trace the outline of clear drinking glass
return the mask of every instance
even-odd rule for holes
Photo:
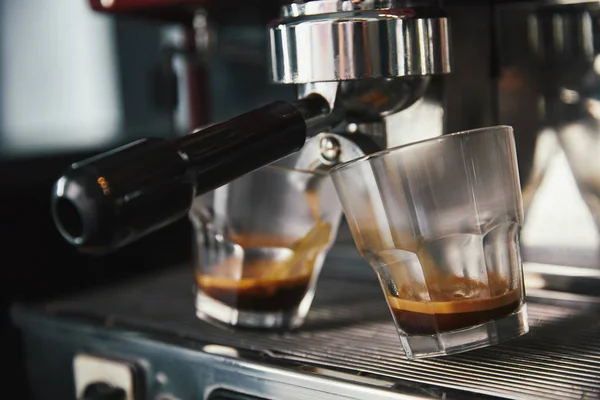
[[[377,273],[407,356],[409,359],[457,353],[491,345],[526,333],[528,329],[519,243],[519,233],[523,217],[521,194],[512,127],[498,126],[447,135],[387,150],[334,167],[332,177],[358,249]]]
[[[342,212],[335,188],[328,173],[302,171],[273,166],[267,166],[240,178],[216,190],[211,199],[201,198],[196,201],[191,215],[196,227],[199,255],[195,271],[196,283],[196,310],[199,317],[206,320],[237,326],[260,328],[295,328],[302,324],[312,303],[319,273],[328,250],[334,242]]]

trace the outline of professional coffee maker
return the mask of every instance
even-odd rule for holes
[[[536,146],[538,136],[547,128],[555,130],[587,110],[588,98],[595,87],[593,64],[596,52],[594,6],[587,4],[530,8],[529,3],[518,2],[505,6],[482,4],[467,7],[447,1],[442,9],[438,3],[397,4],[397,15],[378,12],[389,9],[392,3],[375,1],[349,2],[313,1],[282,7],[279,20],[271,21],[268,30],[268,63],[262,71],[275,84],[294,85],[297,99],[290,109],[274,104],[238,119],[174,141],[168,145],[140,143],[123,153],[104,158],[85,172],[71,171],[57,185],[54,213],[58,228],[67,240],[87,251],[105,253],[184,215],[190,204],[192,185],[197,196],[260,166],[270,163],[302,148],[296,167],[330,166],[367,153],[427,137],[494,124],[507,124],[515,127],[526,210],[543,176],[544,161],[547,149]],[[185,33],[176,45],[186,52],[187,71],[180,79],[189,82],[189,76],[208,68],[198,68],[211,53],[210,7],[185,7],[183,12],[169,3],[167,9],[152,7],[152,15],[180,19]],[[183,95],[190,116],[186,126],[207,122],[198,106],[197,82],[208,77],[201,74]],[[133,172],[137,149],[145,155],[137,158],[145,177],[158,167],[157,181],[137,182],[134,173],[122,176],[122,162]],[[96,10],[119,12],[148,11],[142,4],[92,3]],[[170,196],[168,205],[160,199],[160,194],[175,190],[182,197]],[[85,192],[64,190],[70,184],[89,186]],[[592,180],[575,161],[583,157],[571,156],[579,175]],[[293,119],[276,118],[292,110],[300,113]],[[183,178],[177,175],[188,169],[201,176]],[[430,106],[427,117],[418,113],[424,102]],[[248,124],[261,126],[262,132],[248,132]],[[120,177],[114,178],[100,168],[112,168]],[[498,26],[489,23],[489,13],[493,12]],[[183,163],[176,152],[190,153]],[[390,29],[397,31],[396,37],[387,37]],[[212,12],[220,19],[220,7]],[[143,187],[152,185],[152,195]],[[422,120],[429,120],[430,124],[423,128]],[[102,203],[102,211],[91,208]],[[512,29],[502,29],[503,24],[510,24]],[[116,204],[124,208],[108,210]],[[577,96],[582,100],[563,100]],[[257,123],[262,118],[272,119]]]
[[[514,126],[523,192],[534,193],[544,173],[545,148],[539,147],[539,136],[551,129],[565,145],[571,124],[587,127],[588,151],[598,140],[593,109],[597,84],[598,4],[590,1],[396,1],[341,1],[319,0],[289,4],[270,2],[215,3],[208,1],[91,1],[96,11],[122,13],[179,23],[189,71],[203,71],[202,79],[211,80],[210,60],[224,56],[229,31],[253,25],[268,45],[255,72],[268,75],[275,87],[295,87],[295,94],[223,122],[202,120],[195,115],[194,84],[183,97],[193,116],[188,125],[218,123],[172,140],[144,140],[75,165],[55,184],[53,213],[62,235],[75,246],[92,253],[107,253],[186,215],[195,197],[273,161],[303,168],[324,168],[382,149],[441,134],[497,124]],[[281,335],[250,332],[227,332],[196,320],[191,310],[190,279],[187,268],[31,309],[20,309],[15,315],[25,334],[33,380],[49,374],[49,360],[56,364],[57,379],[36,394],[41,398],[59,398],[62,393],[88,393],[88,398],[123,398],[292,399],[315,398],[381,399],[436,398],[595,398],[599,394],[597,264],[581,266],[570,252],[571,265],[552,265],[528,258],[525,268],[532,329],[528,335],[508,345],[427,362],[408,362],[400,353],[374,278],[348,247],[333,248],[320,281],[312,317],[303,331]],[[594,163],[589,163],[577,183],[593,198]],[[569,157],[571,165],[583,156]],[[229,90],[228,96],[246,96]]]
[[[277,84],[297,84],[298,100],[289,103],[275,102],[230,120],[169,142],[141,141],[77,165],[56,183],[54,214],[59,230],[72,244],[94,252],[110,251],[183,216],[189,209],[193,197],[214,189],[244,174],[303,149],[294,167],[311,170],[319,165],[331,165],[389,147],[400,128],[386,129],[384,117],[410,107],[423,96],[429,85],[429,76],[450,73],[449,32],[445,13],[437,7],[393,8],[392,2],[368,1],[351,2],[327,1],[287,4],[282,8],[281,19],[271,22],[268,28],[271,78]]]

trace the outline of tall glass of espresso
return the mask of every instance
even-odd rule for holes
[[[213,322],[242,327],[277,329],[296,328],[302,324],[312,303],[317,281],[325,256],[335,239],[342,212],[340,203],[329,174],[323,172],[295,170],[277,166],[267,166],[240,178],[216,190],[210,200],[199,198],[190,214],[195,224],[199,255],[195,268],[196,292],[196,311],[199,318]]]
[[[407,356],[411,359],[457,353],[487,346],[525,334],[528,329],[519,241],[519,233],[523,218],[522,203],[513,133],[511,127],[497,126],[447,135],[383,151],[334,167],[332,176],[356,244],[362,256],[371,264],[378,276]]]

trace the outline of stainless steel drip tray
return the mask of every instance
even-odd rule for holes
[[[358,388],[368,386],[382,393],[381,398],[390,398],[390,393],[419,393],[420,398],[485,398],[489,396],[514,399],[577,399],[600,398],[600,304],[596,298],[554,292],[550,295],[538,290],[528,298],[531,332],[521,338],[499,345],[454,356],[414,361],[406,359],[376,279],[371,270],[348,259],[331,257],[320,280],[314,306],[304,327],[294,333],[269,333],[253,331],[229,331],[197,320],[193,308],[191,273],[188,268],[176,270],[44,306],[43,313],[69,320],[81,320],[115,330],[123,330],[208,352],[212,345],[228,346],[253,361],[276,369],[272,371],[294,371],[343,381]]]

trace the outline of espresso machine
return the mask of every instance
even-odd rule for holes
[[[600,7],[595,1],[440,1],[318,0],[292,3],[262,2],[219,3],[201,0],[89,0],[93,10],[177,24],[180,39],[171,43],[185,66],[178,77],[184,90],[178,94],[179,108],[188,110],[179,137],[167,139],[145,139],[72,165],[57,182],[52,192],[54,221],[65,240],[84,252],[101,255],[113,252],[186,216],[197,197],[272,162],[303,169],[323,169],[381,150],[448,133],[496,124],[513,125],[526,210],[543,178],[547,148],[540,146],[541,134],[551,130],[563,147],[580,190],[594,216],[600,172],[593,149],[600,142],[593,105],[597,104]],[[531,332],[518,340],[469,353],[421,361],[408,361],[402,354],[375,276],[359,257],[343,228],[320,277],[315,303],[305,327],[296,332],[280,333],[223,330],[194,318],[189,265],[173,265],[164,271],[108,288],[39,305],[15,307],[13,315],[24,336],[29,374],[35,398],[120,399],[541,399],[598,398],[600,394],[599,290],[600,258],[579,256],[567,249],[564,263],[554,249],[523,249]],[[249,95],[217,78],[222,71],[214,62],[227,58],[236,41],[229,39],[236,30],[250,55],[236,69],[246,80],[269,83]],[[225,96],[250,98],[237,117],[229,109],[213,120],[207,117],[206,105],[215,106]],[[579,127],[576,134],[587,146],[571,147],[574,126]],[[209,88],[213,79],[223,85],[199,93],[199,88]]]

